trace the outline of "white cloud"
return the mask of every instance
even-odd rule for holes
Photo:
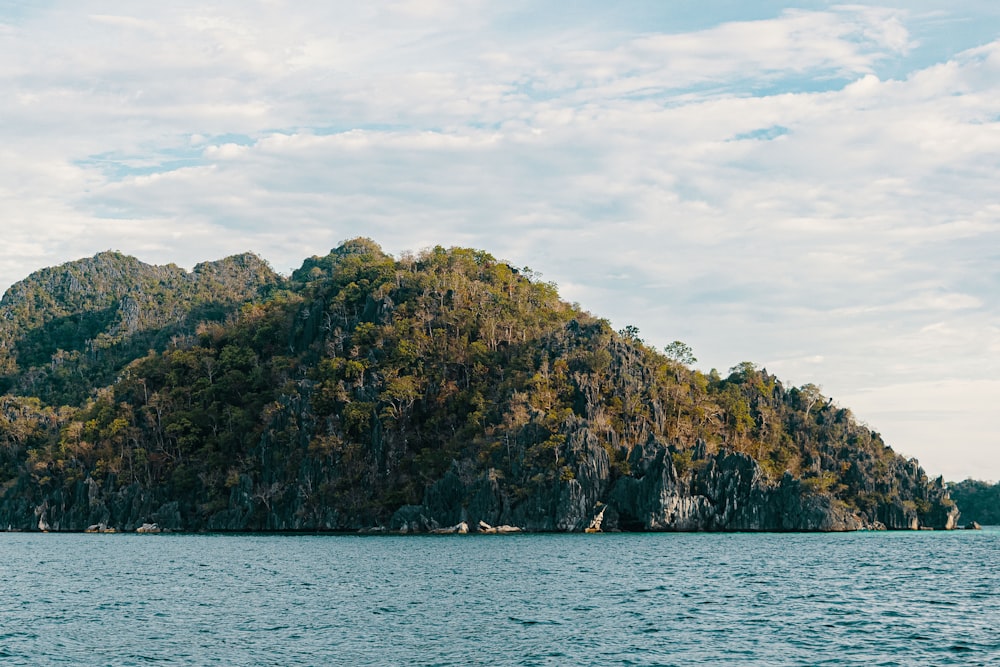
[[[1000,393],[1000,380],[967,380],[946,378],[866,389],[838,398],[842,405],[861,404],[866,406],[864,412],[853,411],[858,417],[865,420],[890,443],[897,443],[894,448],[904,455],[918,458],[929,475],[944,475],[946,479],[958,481],[967,477],[1000,481],[996,459],[1000,451],[1000,440],[996,436],[995,421],[996,398]]]
[[[1000,242],[1000,202],[994,192],[1000,152],[1000,42],[976,44],[898,77],[890,74],[922,51],[904,11],[857,4],[820,11],[788,10],[757,21],[717,20],[700,30],[604,29],[584,13],[549,26],[530,4],[458,3],[181,2],[155,6],[83,1],[9,21],[0,44],[0,116],[0,211],[6,243],[0,251],[0,286],[9,284],[36,268],[114,247],[150,260],[187,265],[249,248],[284,270],[352,235],[371,235],[393,252],[439,244],[480,246],[561,283],[565,296],[620,325],[636,324],[652,344],[686,339],[707,368],[756,359],[793,383],[816,382],[849,405],[887,434],[906,417],[868,403],[883,387],[912,387],[928,376],[956,378],[955,395],[976,390],[1000,399],[994,386],[978,384],[999,372],[1000,281],[992,249]],[[1000,455],[992,453],[987,461],[1000,477]],[[977,433],[972,446],[992,446]]]

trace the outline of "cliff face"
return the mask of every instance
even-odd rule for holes
[[[201,288],[162,300],[174,305],[169,325],[157,325],[144,292],[115,295],[114,324],[95,329],[52,330],[44,316],[27,312],[23,296],[4,298],[7,321],[34,324],[7,327],[9,359],[38,369],[48,354],[48,374],[10,367],[17,388],[0,397],[0,529],[83,530],[95,524],[130,531],[150,522],[170,530],[355,530],[375,527],[404,532],[436,530],[458,525],[512,526],[534,531],[631,530],[854,530],[862,528],[952,528],[958,513],[940,480],[930,481],[916,463],[898,456],[848,412],[809,387],[789,389],[754,364],[741,363],[727,376],[700,373],[645,346],[632,327],[616,334],[607,323],[559,300],[555,287],[478,251],[439,248],[397,261],[361,238],[305,263],[287,282],[280,282],[249,257],[196,269]],[[82,405],[47,405],[47,398],[68,394],[54,383],[55,361],[94,347],[95,338],[117,335],[113,382],[90,386]],[[96,298],[50,291],[42,301],[65,322],[111,308]],[[152,351],[127,344],[130,335],[164,342]],[[21,341],[37,329],[47,331],[32,347]],[[41,284],[62,285],[58,276]]]
[[[583,531],[592,527],[607,531],[848,531],[868,529],[954,528],[958,512],[935,500],[941,509],[920,521],[914,508],[902,503],[886,505],[872,521],[828,495],[808,492],[789,472],[776,482],[768,481],[758,464],[744,453],[720,452],[701,460],[697,470],[681,476],[671,461],[671,450],[655,442],[632,451],[633,465],[638,474],[611,479],[606,451],[583,440],[573,456],[577,478],[561,481],[520,501],[509,494],[494,469],[471,477],[462,474],[457,464],[426,490],[422,504],[400,506],[383,527],[400,532],[426,532],[466,523],[475,529],[481,522],[490,526],[509,525],[529,531]],[[375,526],[378,518],[340,513],[335,507],[314,508],[304,493],[266,501],[254,488],[251,478],[242,476],[232,488],[226,507],[212,514],[185,515],[183,504],[159,489],[148,489],[136,482],[120,488],[111,480],[103,485],[88,477],[68,487],[45,492],[26,482],[11,489],[0,504],[0,527],[17,530],[82,531],[94,526],[105,526],[128,532],[153,522],[163,530],[274,531],[358,530]]]
[[[407,505],[393,514],[390,529],[406,532],[424,532],[464,522],[470,525],[517,525],[533,531],[583,531],[593,526],[605,530],[644,531],[849,531],[865,529],[915,529],[921,526],[943,529],[954,529],[958,513],[946,503],[944,494],[932,494],[939,513],[920,522],[916,510],[903,504],[887,504],[874,520],[867,517],[829,495],[810,492],[788,472],[778,481],[769,481],[760,467],[750,456],[735,452],[721,452],[698,459],[698,468],[681,475],[673,463],[669,447],[653,442],[633,450],[629,459],[635,474],[610,479],[606,453],[601,448],[581,446],[575,453],[577,478],[562,481],[546,492],[533,495],[530,502],[512,506],[493,474],[484,475],[465,484],[454,470],[429,489],[422,505]]]

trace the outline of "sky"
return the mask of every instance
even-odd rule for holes
[[[851,4],[724,1],[373,0],[362,3],[303,0],[132,1],[0,0],[0,292],[35,270],[113,249],[152,263],[184,266],[252,250],[284,274],[352,237],[370,236],[392,255],[439,245],[480,248],[557,284],[562,296],[621,328],[631,324],[655,348],[679,339],[690,345],[703,371],[754,361],[792,387],[812,382],[934,477],[1000,480],[1000,88],[1000,4],[993,0],[864,2]]]

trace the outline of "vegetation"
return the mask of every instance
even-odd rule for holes
[[[239,504],[260,515],[249,524],[265,528],[280,513],[295,514],[299,525],[384,525],[399,507],[422,502],[429,487],[451,473],[464,478],[487,474],[508,504],[527,503],[543,489],[576,478],[569,443],[584,426],[608,454],[613,476],[628,476],[632,450],[652,439],[669,444],[676,474],[690,477],[717,451],[734,451],[753,457],[773,483],[787,476],[872,520],[884,504],[912,502],[919,512],[930,512],[929,482],[913,461],[903,461],[874,433],[812,387],[790,388],[751,362],[739,363],[726,377],[694,371],[691,347],[677,340],[660,353],[644,344],[634,326],[615,333],[609,323],[560,300],[555,286],[478,250],[438,247],[394,260],[369,239],[354,239],[323,257],[312,257],[284,281],[252,254],[198,266],[191,275],[174,266],[152,267],[113,252],[37,273],[10,289],[0,306],[0,369],[5,393],[0,400],[0,491],[36,499],[73,497],[89,479],[104,489],[138,488],[176,505],[186,525],[207,525]]]
[[[1000,525],[1000,483],[991,484],[987,482],[968,479],[961,482],[948,484],[950,494],[960,509],[962,521],[966,523],[977,522],[982,525]]]
[[[36,396],[53,405],[79,405],[90,396],[95,387],[110,385],[123,366],[152,349],[162,351],[167,345],[191,335],[199,323],[226,321],[244,303],[264,297],[281,279],[261,259],[248,253],[216,262],[200,264],[190,274],[175,266],[151,266],[119,253],[105,252],[90,258],[38,272],[10,288],[0,303],[0,391]]]

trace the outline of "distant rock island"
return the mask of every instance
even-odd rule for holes
[[[370,239],[354,239],[321,257],[312,257],[286,279],[252,253],[194,267],[152,266],[113,251],[40,271],[11,287],[0,302],[0,529],[68,531],[394,531],[398,532],[633,531],[840,531],[866,529],[954,528],[959,514],[942,479],[928,479],[916,460],[906,460],[812,385],[789,388],[757,365],[744,361],[724,375],[693,370],[691,350],[680,341],[659,352],[643,342],[634,326],[615,332],[608,322],[559,299],[556,286],[479,250],[439,247],[394,259]]]
[[[974,528],[981,524],[988,525],[1000,525],[1000,482],[992,484],[982,481],[967,479],[961,482],[948,484],[950,495],[960,509],[967,528]]]

